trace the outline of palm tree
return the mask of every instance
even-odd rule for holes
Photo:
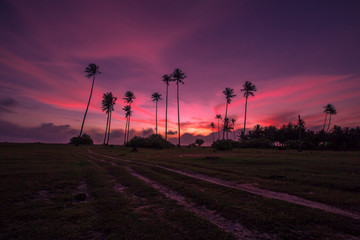
[[[129,120],[132,112],[131,110],[131,106],[129,105],[127,105],[123,107],[123,109],[125,112],[126,124],[124,134],[124,145],[126,145],[127,141],[127,129],[129,125]]]
[[[323,111],[327,113],[325,114],[329,114],[329,121],[327,129],[327,133],[329,131],[331,120],[331,115],[336,115],[337,113],[336,109],[335,108],[332,104],[328,104],[324,107],[325,109],[325,111]]]
[[[233,127],[230,123],[229,118],[226,117],[224,120],[223,131],[227,133],[226,136],[227,134],[227,141],[228,139],[228,132],[232,132],[230,131],[234,128]]]
[[[223,118],[222,117],[221,114],[217,114],[215,118],[219,119],[218,120],[218,139],[220,139],[220,125],[219,120]]]
[[[107,143],[106,143],[108,146],[109,142],[111,125],[112,113],[114,110],[114,106],[117,99],[117,98],[113,96],[111,92],[109,93],[111,94],[109,98],[111,99],[109,100],[111,105],[110,111],[110,115],[109,124],[107,138]]]
[[[109,121],[110,115],[111,104],[110,99],[110,94],[112,95],[112,93],[104,93],[103,95],[102,106],[102,111],[105,111],[106,115],[107,113],[107,118],[105,134],[103,144],[107,143],[106,142],[106,138],[108,130]]]
[[[215,142],[214,137],[214,129],[216,128],[214,123],[212,121],[210,125],[211,126],[213,135],[213,142]]]
[[[81,137],[83,129],[84,124],[88,110],[92,95],[95,78],[96,75],[102,73],[99,70],[99,66],[93,63],[91,63],[86,67],[85,72],[87,73],[87,77],[89,78],[93,77],[91,90],[90,95],[87,106],[82,123],[80,131],[79,137]]]
[[[178,118],[178,147],[180,147],[180,122],[179,105],[179,83],[185,84],[184,83],[182,80],[184,80],[187,76],[180,69],[176,68],[173,73],[172,76],[177,85],[177,100]]]
[[[125,103],[129,104],[130,108],[129,112],[131,109],[131,104],[132,104],[134,99],[136,99],[136,98],[133,92],[131,91],[126,91],[125,95],[124,95],[125,97],[123,98]],[[130,113],[127,118],[127,124],[126,122],[127,129],[125,129],[126,133],[125,134],[126,138],[126,142],[128,142],[130,131],[130,121],[131,113]]]
[[[157,129],[158,131],[157,122],[157,105],[159,100],[162,100],[161,96],[162,96],[160,93],[156,92],[154,92],[151,97],[154,102],[155,100],[156,104],[156,136],[157,134]]]
[[[233,128],[234,140],[234,142],[236,137],[235,136],[235,126],[234,128],[236,121],[237,120],[233,119],[231,120]]]
[[[171,74],[166,74],[162,76],[163,79],[162,80],[166,85],[166,106],[165,127],[165,140],[167,140],[167,116],[168,100],[168,90],[169,82],[173,81],[172,76]]]
[[[249,95],[254,96],[254,94],[253,92],[257,91],[256,86],[251,83],[252,82],[246,81],[243,86],[243,90],[242,88],[241,91],[244,91],[244,97],[246,98],[245,109],[245,113],[244,128],[243,132],[245,133],[246,127],[246,121],[247,107],[247,103],[248,97]]]
[[[225,91],[224,89],[223,93],[225,96],[227,101],[226,102],[226,109],[224,121],[224,126],[223,137],[224,140],[225,136],[225,125],[229,125],[227,124],[229,123],[225,124],[227,122],[225,121],[227,118],[228,104],[230,104],[232,98],[236,96],[234,93],[234,89],[229,88],[225,88]]]

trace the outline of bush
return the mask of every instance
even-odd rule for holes
[[[247,148],[271,148],[273,144],[272,143],[271,141],[263,137],[259,138],[255,138],[247,140],[244,140],[240,142],[237,142],[235,146],[234,144],[234,147]]]
[[[232,140],[219,140],[215,141],[212,145],[212,147],[218,150],[231,150],[233,147]]]
[[[127,146],[134,147],[154,148],[156,148],[160,149],[174,147],[174,144],[171,143],[167,141],[160,135],[153,134],[145,138],[136,136],[131,139],[127,145]]]
[[[204,142],[204,140],[202,139],[196,139],[195,144],[197,144],[200,148],[201,146]]]
[[[81,145],[79,144],[89,145],[93,145],[93,141],[89,135],[85,134],[84,133],[81,137],[77,136],[78,137],[72,137],[70,140],[70,144]]]

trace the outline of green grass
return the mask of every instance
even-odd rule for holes
[[[155,189],[128,173],[124,167],[129,167],[144,176],[182,195],[189,201],[212,210],[227,219],[238,222],[254,232],[273,234],[279,239],[347,239],[352,236],[360,238],[359,221],[354,219],[278,200],[270,199],[213,184],[143,164],[144,162],[153,163],[183,171],[200,173],[240,183],[251,183],[261,188],[284,192],[352,211],[360,212],[360,152],[307,152],[243,149],[238,149],[228,152],[215,152],[209,148],[179,148],[161,150],[143,149],[133,152],[128,148],[121,147],[91,146],[91,151],[134,161],[130,163],[98,156],[94,159],[88,157],[87,146],[36,144],[0,144],[0,239],[195,239],[233,239],[232,236],[167,198]],[[86,201],[77,201],[74,196],[85,191],[88,197]],[[124,188],[119,192],[115,187],[120,185]]]

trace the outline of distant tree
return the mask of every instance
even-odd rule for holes
[[[167,142],[167,117],[168,101],[168,90],[169,82],[174,81],[171,74],[166,74],[162,76],[162,80],[166,85],[166,104],[165,121],[165,139]]]
[[[158,130],[157,123],[157,105],[159,100],[162,100],[161,95],[160,93],[156,92],[154,92],[151,97],[153,101],[157,102],[156,103],[156,135],[158,135],[158,131],[157,130]]]
[[[244,91],[244,96],[246,99],[245,106],[244,129],[244,134],[246,130],[246,124],[247,108],[247,103],[248,97],[249,95],[254,96],[254,94],[253,92],[257,91],[256,86],[251,83],[252,82],[246,81],[243,86],[243,90],[242,88],[241,91]]]
[[[105,111],[107,115],[107,120],[105,133],[104,140],[103,144],[108,144],[110,135],[111,116],[114,109],[115,101],[116,103],[117,98],[113,96],[112,92],[108,92],[103,94],[102,107],[102,111]],[[106,140],[106,136],[107,138],[107,143]]]
[[[230,123],[229,118],[226,117],[224,120],[223,129],[224,134],[226,131],[227,141],[228,139],[228,133],[231,132],[231,131],[233,128],[232,124]]]
[[[233,119],[231,120],[233,129],[234,141],[236,140],[235,131],[235,125],[236,121],[237,120]]]
[[[301,152],[302,150],[302,132],[305,131],[305,121],[304,123],[303,118],[302,120],[299,114],[298,117],[298,125],[297,125],[299,137],[299,144],[298,151]]]
[[[129,140],[130,130],[130,121],[132,113],[131,110],[131,104],[132,104],[134,99],[136,99],[136,98],[133,92],[131,91],[126,91],[125,94],[124,98],[123,98],[125,103],[129,104],[130,108],[130,114],[128,114],[127,122],[126,127],[127,125],[126,135],[125,133],[126,137],[126,142],[130,141]]]
[[[204,142],[204,140],[202,139],[196,139],[195,141],[195,145],[196,143],[200,148],[201,146]]]
[[[91,63],[86,67],[85,72],[87,73],[87,77],[89,78],[93,77],[91,91],[90,90],[90,95],[86,109],[82,123],[80,131],[79,137],[83,135],[82,134],[84,124],[88,110],[92,95],[95,80],[95,76],[98,74],[102,74],[101,73],[99,70],[99,66],[93,63]]]
[[[216,128],[214,123],[212,122],[210,125],[212,129],[213,137],[213,142],[215,142],[214,135],[214,129]]]
[[[335,108],[332,104],[328,104],[323,108],[325,108],[324,113],[325,111],[326,115],[329,114],[329,121],[327,129],[327,133],[329,130],[331,121],[331,117],[332,115],[336,115],[337,113],[336,109]],[[324,126],[325,128],[325,123]]]
[[[220,139],[220,123],[219,122],[222,118],[221,114],[217,114],[216,117],[218,120],[218,139]]]
[[[126,145],[128,137],[127,130],[129,126],[130,120],[129,120],[132,113],[131,109],[131,105],[127,105],[123,107],[123,109],[125,112],[126,124],[124,134],[125,132],[124,137],[124,145]]]
[[[236,96],[234,93],[234,89],[229,88],[225,88],[225,90],[223,92],[224,96],[225,94],[226,100],[226,110],[225,114],[224,123],[223,139],[225,139],[225,129],[229,129],[228,128],[229,123],[227,122],[226,124],[226,119],[228,120],[227,118],[228,104],[230,104],[232,98]]]
[[[187,77],[180,69],[176,68],[172,74],[172,76],[177,85],[177,101],[178,119],[178,145],[180,148],[180,135],[181,137],[180,130],[180,121],[179,104],[179,83],[180,83],[184,84],[183,80]]]

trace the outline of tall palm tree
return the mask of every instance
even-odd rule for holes
[[[233,128],[234,142],[235,140],[236,137],[235,136],[235,126],[236,120],[234,119],[231,120]]]
[[[324,107],[326,107],[325,110],[328,115],[329,113],[329,121],[327,129],[328,132],[329,130],[331,121],[331,117],[332,115],[336,115],[337,113],[336,109],[335,108],[332,104],[329,104]]]
[[[165,140],[167,140],[167,116],[168,100],[168,90],[169,82],[173,81],[172,76],[171,74],[166,74],[162,76],[162,80],[166,85],[166,105],[165,122]]]
[[[253,92],[257,91],[256,86],[250,82],[248,81],[246,81],[243,86],[243,90],[242,88],[241,91],[244,91],[244,97],[246,98],[245,109],[245,113],[244,126],[244,130],[243,131],[245,135],[246,125],[247,108],[247,102],[249,94],[250,96],[254,96],[254,94]]]
[[[106,140],[108,129],[110,114],[111,105],[110,98],[110,93],[105,93],[103,94],[102,107],[102,111],[105,111],[106,115],[107,113],[107,118],[105,134],[103,144],[107,143],[106,142]]]
[[[129,125],[129,119],[131,115],[132,111],[131,110],[131,106],[129,105],[127,105],[123,107],[123,109],[125,112],[126,124],[124,134],[124,145],[126,145],[127,141],[127,135],[128,137],[127,130],[127,129]]]
[[[111,92],[109,93],[111,94],[109,98],[111,99],[109,100],[111,105],[110,112],[109,124],[107,138],[107,144],[106,142],[107,146],[109,144],[109,140],[110,136],[111,128],[112,112],[114,111],[114,106],[117,99],[117,98],[113,96]]]
[[[178,147],[180,147],[180,122],[179,105],[179,85],[180,83],[184,84],[183,80],[187,77],[180,69],[176,68],[172,74],[172,76],[177,85],[177,101],[178,119]]]
[[[93,77],[92,84],[91,88],[90,95],[86,109],[82,123],[80,131],[79,137],[81,137],[83,129],[84,124],[88,110],[92,95],[94,83],[95,81],[95,77],[97,74],[101,74],[101,72],[99,70],[99,66],[93,63],[91,63],[86,67],[85,72],[87,73],[87,77],[89,78]]]
[[[212,128],[213,138],[213,142],[215,142],[214,137],[214,129],[216,128],[214,123],[212,122],[211,121],[210,127]]]
[[[160,93],[156,92],[154,92],[151,97],[154,102],[155,100],[156,104],[156,135],[158,134],[157,131],[158,130],[157,123],[157,105],[159,100],[162,100],[161,96],[162,96]]]
[[[131,91],[126,91],[124,97],[124,99],[123,97],[125,103],[129,104],[130,108],[131,111],[131,104],[132,104],[134,99],[136,99],[136,98],[133,92]],[[127,125],[127,131],[125,128],[126,134],[125,134],[126,136],[126,141],[127,143],[129,138],[130,132],[130,123],[131,113],[130,113],[127,118],[127,122],[126,127]]]
[[[221,114],[217,114],[215,118],[219,119],[218,120],[218,139],[220,139],[220,123],[219,122],[222,118]]]
[[[230,88],[225,88],[225,90],[223,92],[224,96],[225,94],[226,100],[226,110],[225,114],[224,123],[223,140],[225,137],[225,130],[227,126],[224,125],[228,125],[228,123],[226,123],[228,107],[228,103],[229,104],[231,103],[231,99],[236,96],[234,93],[234,89]]]

